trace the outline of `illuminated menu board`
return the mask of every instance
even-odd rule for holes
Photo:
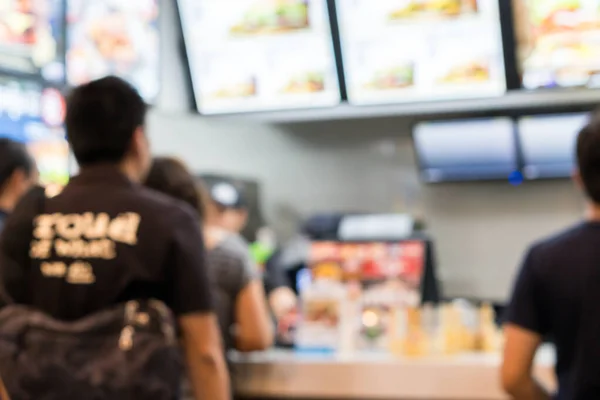
[[[146,101],[151,102],[157,97],[160,87],[160,61],[158,19],[159,11],[158,0],[68,0],[68,10],[67,77],[69,84],[74,86],[109,75],[116,75],[125,79],[135,86]]]
[[[64,79],[64,0],[38,0],[34,1],[14,0],[1,0],[0,5],[0,72],[36,78],[53,83],[63,83]]]
[[[500,96],[506,91],[506,83],[498,0],[339,0],[337,4],[345,75],[349,101],[354,104],[374,104]]]
[[[523,87],[530,89],[562,87],[600,87],[600,0],[514,0],[514,6],[517,34],[519,61],[521,69]]]
[[[340,103],[340,93],[326,0],[179,0],[179,6],[198,110],[204,114],[214,114],[332,106]]]
[[[41,183],[46,185],[53,184],[65,184],[69,178],[69,150],[63,126],[66,108],[64,98],[58,90],[49,88],[44,88],[38,83],[31,81],[16,80],[8,77],[0,77],[0,136],[9,138],[26,144],[36,162],[40,175]]]

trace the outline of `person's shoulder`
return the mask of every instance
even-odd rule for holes
[[[250,261],[250,253],[248,245],[244,238],[236,234],[231,233],[227,233],[225,237],[221,240],[217,246],[210,251],[212,258],[231,265],[243,265]]]
[[[241,235],[233,233],[228,233],[221,243],[222,247],[223,247],[234,253],[239,254],[247,254],[249,251],[249,244]]]
[[[578,224],[556,234],[538,241],[533,244],[530,249],[530,254],[537,256],[546,256],[561,255],[569,251],[575,250],[576,247],[586,242],[589,234],[586,224]]]
[[[198,216],[192,208],[192,207],[184,202],[154,190],[144,187],[139,187],[136,193],[142,206],[148,210],[153,215],[157,218],[167,222],[176,223],[182,220],[181,219],[198,221]]]

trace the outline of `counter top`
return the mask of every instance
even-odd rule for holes
[[[499,386],[499,369],[501,362],[501,354],[468,354],[419,358],[399,358],[388,354],[360,353],[351,355],[298,353],[291,350],[274,350],[269,352],[247,355],[233,354],[231,358],[234,366],[234,381],[238,394],[244,397],[275,398],[329,399],[410,400],[424,399],[433,400],[495,400],[506,399]],[[556,387],[553,369],[555,356],[553,347],[543,347],[538,353],[536,360],[536,374],[541,381],[550,388]]]

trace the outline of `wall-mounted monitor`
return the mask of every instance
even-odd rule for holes
[[[158,0],[68,0],[67,15],[68,28],[67,53],[67,80],[72,87],[109,75],[116,75],[125,79],[135,86],[146,101],[152,103],[158,95],[160,88],[160,47],[158,22],[159,12]]]
[[[589,114],[563,114],[561,115],[529,116],[520,118],[518,122],[518,137],[524,165],[523,174],[526,179],[561,178],[570,177],[575,167],[575,151],[577,136],[590,118]]]
[[[421,170],[421,176],[424,181],[430,183],[449,181],[464,181],[510,179],[518,170],[518,165],[514,129],[514,122],[509,118],[495,118],[493,119],[482,119],[438,122],[426,122],[416,125],[413,134],[414,143]]]
[[[7,77],[0,77],[0,137],[6,137],[26,144],[36,162],[40,175],[40,181],[44,184],[65,184],[69,177],[69,149],[65,136],[65,132],[63,124],[66,110],[64,98],[58,90],[50,88],[45,88],[40,84],[33,81],[19,80]]]
[[[529,89],[564,87],[600,87],[600,0],[513,0],[514,17],[516,30],[518,57],[523,87]]]
[[[506,83],[498,0],[405,1],[389,0],[342,0],[337,2],[337,8],[346,85],[350,103],[359,105],[444,100],[500,96],[506,92]]]
[[[179,10],[198,111],[203,114],[221,114],[337,106],[340,101],[340,91],[327,4],[325,0],[178,0]]]
[[[64,35],[64,0],[45,0],[27,1],[7,0],[0,2],[0,73],[39,79],[49,82],[59,84],[64,83]]]

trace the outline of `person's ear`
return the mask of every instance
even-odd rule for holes
[[[132,138],[132,142],[131,149],[134,156],[138,160],[141,174],[142,174],[142,180],[150,169],[152,160],[148,140],[144,131],[143,127],[140,126],[135,130]]]
[[[134,132],[132,139],[132,149],[136,155],[140,155],[145,152],[146,152],[146,148],[148,144],[143,127],[139,126]]]
[[[576,185],[579,189],[584,191],[586,189],[585,188],[579,169],[575,169],[572,174],[572,178]]]
[[[31,186],[29,177],[23,169],[19,168],[14,171],[7,182],[7,186],[9,190],[13,190],[19,197],[23,195]]]

